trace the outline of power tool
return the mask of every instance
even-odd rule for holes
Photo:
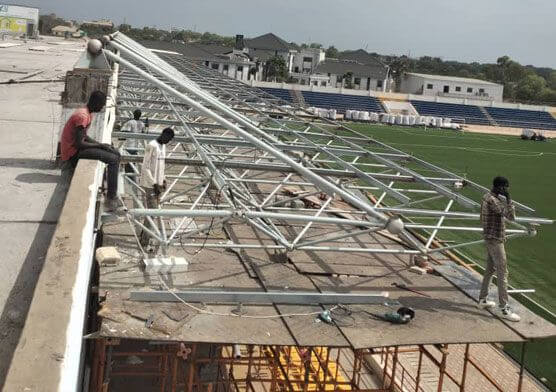
[[[382,315],[373,315],[376,317],[385,321],[387,321],[393,324],[406,324],[410,322],[415,316],[415,312],[412,308],[406,307],[401,307],[395,312],[389,312]]]

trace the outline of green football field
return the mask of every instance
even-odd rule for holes
[[[524,141],[515,136],[492,135],[417,128],[408,128],[377,125],[349,124],[349,127],[364,133],[373,138],[442,167],[489,188],[493,177],[499,175],[505,175],[510,181],[510,193],[512,198],[536,209],[536,216],[556,219],[556,140],[545,142]],[[511,284],[517,288],[537,290],[530,297],[552,312],[556,314],[556,225],[542,225],[536,237],[522,237],[508,241],[506,246]],[[529,344],[526,358],[527,367],[540,378],[545,377],[552,388],[556,388],[556,338]],[[484,265],[485,253],[482,244],[465,248],[461,251],[472,260]],[[553,317],[532,304],[524,302],[530,308],[555,323],[556,321]],[[516,357],[519,348],[509,344],[507,351]]]

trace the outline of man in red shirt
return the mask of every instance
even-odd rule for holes
[[[92,114],[100,112],[104,107],[106,103],[106,95],[100,91],[94,91],[91,95],[87,104],[84,108],[77,109],[68,120],[64,127],[61,138],[61,159],[75,168],[79,159],[85,159],[98,160],[104,162],[108,166],[107,185],[107,197],[105,201],[105,205],[109,211],[117,208],[117,190],[120,155],[118,151],[108,144],[100,143],[86,135],[92,120]]]

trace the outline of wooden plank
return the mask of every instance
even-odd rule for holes
[[[104,318],[101,327],[100,336],[109,337],[186,342],[255,344],[286,345],[292,345],[296,343],[289,332],[284,326],[276,311],[272,306],[244,306],[244,316],[269,316],[275,318],[255,319],[245,317],[225,316],[216,314],[229,314],[236,310],[236,306],[213,305],[202,308],[215,314],[202,314],[191,308],[189,316],[179,322],[168,316],[170,304],[156,304],[136,303],[127,300],[128,292],[124,290],[114,290],[109,292],[105,304],[106,309],[102,314]],[[151,327],[147,327],[146,320],[152,317],[154,321]],[[179,309],[184,311],[189,308],[181,303]]]
[[[249,249],[244,252],[265,288],[269,290],[290,290],[317,291],[311,281],[306,277],[298,273],[290,263],[286,256],[266,250]],[[337,327],[320,322],[315,315],[303,317],[287,317],[283,319],[298,346],[314,346],[349,347],[348,342]],[[274,305],[283,314],[320,312],[324,309],[320,306],[312,305],[307,306],[291,305]],[[250,232],[253,239],[255,235],[251,227],[236,225],[231,227],[237,236],[244,238],[248,237]]]
[[[367,306],[358,305],[348,307],[352,313],[333,312],[331,317],[336,318],[344,335],[355,349],[375,347],[422,344],[455,343],[476,343],[522,341],[522,337],[485,310],[477,308],[476,303],[470,299],[442,277],[431,275],[417,275],[407,271],[402,271],[387,277],[371,277],[367,278],[351,277],[341,278],[325,276],[310,276],[315,285],[322,290],[361,292],[376,290],[390,290],[390,303],[398,300],[399,304]],[[417,315],[409,324],[397,325],[376,319],[373,315],[396,311],[400,305],[412,307]],[[402,289],[393,287],[391,283],[404,283],[409,287],[424,293],[431,297],[424,296]]]
[[[521,322],[513,322],[506,320],[502,320],[507,326],[518,333],[526,339],[548,338],[546,337],[556,336],[556,326],[548,321],[537,315],[516,300],[510,297],[509,304],[521,318]],[[450,261],[444,265],[435,267],[435,270],[452,283],[459,289],[472,299],[478,300],[481,282],[482,278],[479,274],[464,268]],[[497,303],[497,287],[491,283],[490,296]]]
[[[419,344],[512,341],[522,341],[522,337],[511,330],[485,310],[478,309],[473,301],[468,298],[443,277],[429,275],[417,275],[408,271],[409,260],[393,255],[366,255],[370,261],[352,255],[333,252],[291,252],[295,265],[312,262],[335,272],[342,271],[342,265],[358,264],[365,266],[367,277],[327,275],[308,275],[315,287],[322,291],[364,292],[377,290],[390,292],[390,299],[400,301],[392,306],[380,305],[369,306],[357,305],[348,307],[349,311],[334,311],[332,315],[343,334],[355,349],[363,348]],[[387,248],[397,248],[401,246],[392,239],[377,235],[363,236],[352,239],[342,240],[342,246],[369,246]],[[417,314],[416,318],[406,325],[395,325],[378,319],[372,314],[382,314],[396,311],[400,305],[413,307]],[[409,291],[392,287],[393,283],[403,283],[430,296],[426,297]],[[288,236],[295,236],[300,228],[289,226],[284,228]],[[317,230],[310,229],[306,234],[311,237],[317,237],[322,234]],[[389,267],[388,273],[382,273]]]

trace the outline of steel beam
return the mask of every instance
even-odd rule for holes
[[[288,304],[297,305],[320,304],[324,305],[347,304],[382,304],[387,301],[389,297],[389,293],[385,291],[379,292],[368,292],[363,294],[357,293],[333,293],[299,292],[292,291],[288,292],[276,291],[263,292],[259,291],[229,291],[195,290],[181,290],[177,291],[130,291],[130,301],[149,302],[177,302],[181,301],[210,304]]]

